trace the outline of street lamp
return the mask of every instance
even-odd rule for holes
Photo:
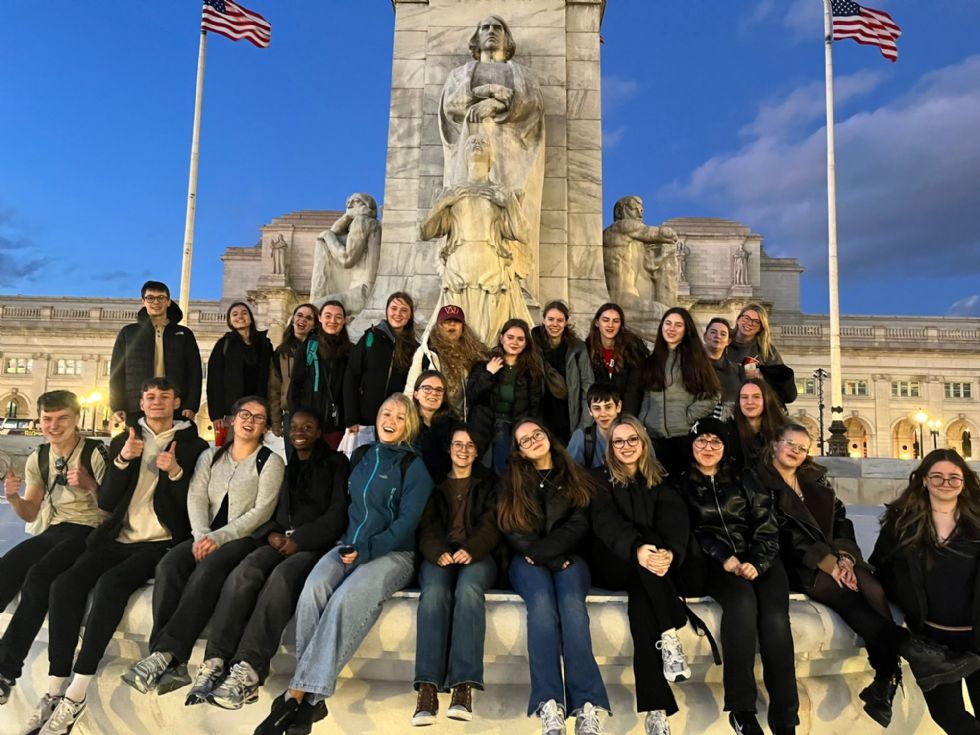
[[[97,405],[103,398],[102,394],[98,391],[94,391],[87,396],[80,397],[79,400],[83,407],[82,428],[84,431],[86,420],[86,416],[83,410],[87,408],[91,415],[92,434],[94,435],[96,430],[96,421]]]
[[[933,450],[937,449],[937,444],[940,431],[939,431],[942,426],[942,421],[938,419],[931,419],[927,421],[927,426],[929,427],[933,445]]]
[[[919,426],[919,432],[918,441],[919,449],[917,453],[916,459],[921,458],[924,450],[924,426],[928,420],[928,414],[920,408],[917,412],[914,417]]]

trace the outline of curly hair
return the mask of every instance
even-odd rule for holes
[[[473,365],[477,362],[487,360],[489,356],[489,349],[476,335],[470,327],[464,324],[461,335],[458,340],[453,340],[445,336],[437,326],[431,333],[428,340],[428,347],[438,356],[440,371],[444,375],[448,385],[459,386],[463,385],[467,376]]]

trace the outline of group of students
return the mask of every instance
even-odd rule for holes
[[[451,693],[447,717],[471,720],[474,689],[482,689],[486,590],[510,586],[526,603],[530,690],[527,713],[539,718],[543,735],[559,735],[573,715],[577,735],[598,734],[611,706],[591,646],[586,595],[591,585],[627,593],[637,700],[647,734],[665,735],[677,706],[670,685],[692,676],[678,633],[690,617],[683,598],[709,594],[720,606],[725,710],[735,733],[762,733],[756,717],[755,651],[761,651],[773,735],[793,733],[800,719],[788,593],[799,591],[837,611],[864,641],[875,676],[860,695],[869,716],[887,728],[905,657],[939,726],[949,733],[980,732],[980,722],[963,707],[962,680],[980,705],[976,583],[980,543],[980,481],[956,452],[939,449],[926,456],[887,513],[870,565],[863,557],[842,504],[809,453],[813,439],[782,412],[788,388],[760,306],[746,309],[735,328],[713,319],[702,342],[686,309],[667,310],[650,355],[614,303],[599,308],[585,342],[575,337],[562,302],[547,304],[540,327],[509,320],[490,351],[474,337],[459,306],[443,306],[424,345],[416,341],[411,296],[398,292],[387,299],[386,318],[351,345],[341,303],[299,306],[280,348],[266,351],[278,409],[260,394],[228,395],[225,441],[210,449],[181,411],[181,391],[164,375],[143,380],[138,417],[105,448],[77,434],[78,402],[67,390],[42,395],[37,408],[46,442],[28,459],[26,491],[9,475],[4,490],[17,514],[44,527],[0,559],[0,607],[22,596],[0,643],[0,704],[7,700],[46,613],[49,617],[50,683],[24,732],[64,735],[84,713],[87,689],[132,593],[153,577],[153,624],[148,655],[127,669],[122,680],[142,693],[187,689],[186,702],[236,709],[256,700],[288,621],[295,615],[296,670],[255,735],[300,735],[324,718],[339,675],[380,615],[383,602],[418,579],[414,726],[437,721],[440,693]],[[289,440],[288,463],[262,444],[278,417]],[[210,620],[205,656],[191,676],[188,659]],[[226,375],[237,359],[251,372],[256,362],[219,347]],[[905,628],[892,621],[889,599],[905,613]],[[88,596],[92,601],[79,652],[75,653]],[[241,392],[259,387],[253,375],[239,383]]]

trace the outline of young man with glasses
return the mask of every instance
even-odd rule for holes
[[[124,423],[134,427],[141,414],[140,408],[141,388],[145,380],[154,377],[166,377],[182,398],[179,417],[193,421],[200,404],[202,385],[202,365],[198,345],[192,331],[179,323],[184,316],[178,305],[171,301],[169,289],[163,282],[147,281],[141,289],[142,306],[137,316],[137,323],[124,326],[117,335],[111,358],[110,389],[110,403],[116,423]]]
[[[15,546],[0,559],[0,610],[5,609],[17,594],[21,594],[17,609],[0,641],[0,704],[5,703],[15,680],[20,676],[23,662],[48,610],[49,589],[54,579],[72,564],[85,549],[86,538],[106,516],[98,507],[97,495],[106,470],[106,448],[100,440],[82,438],[77,429],[81,405],[73,392],[59,390],[41,394],[37,404],[40,428],[46,441],[29,456],[26,465],[26,492],[20,496],[21,480],[10,469],[3,483],[6,500],[20,518],[33,526],[36,535]]]

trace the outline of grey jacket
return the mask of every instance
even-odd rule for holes
[[[587,393],[595,379],[588,350],[584,341],[577,340],[568,346],[565,377],[569,398],[568,404],[569,420],[569,426],[573,432],[577,429],[591,424],[593,420],[588,406]],[[580,400],[570,400],[577,396]]]
[[[665,365],[666,387],[663,391],[645,391],[639,417],[651,437],[669,438],[686,435],[697,420],[712,413],[721,396],[717,393],[705,396],[695,396],[687,392],[683,383],[675,351],[668,355]]]

